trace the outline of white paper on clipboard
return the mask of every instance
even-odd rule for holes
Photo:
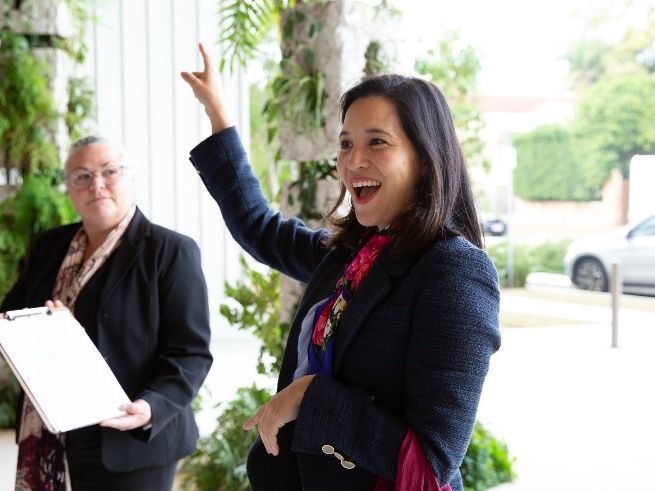
[[[50,312],[46,307],[19,311],[7,312],[7,318],[0,320],[0,351],[50,432],[59,433],[86,426],[125,414],[117,407],[130,401],[104,359],[82,327],[68,311],[64,310]]]

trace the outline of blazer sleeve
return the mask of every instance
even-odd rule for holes
[[[468,446],[490,357],[501,346],[498,325],[499,295],[496,271],[485,253],[471,246],[467,250],[427,258],[426,264],[419,263],[415,269],[422,269],[423,279],[418,291],[405,358],[404,414],[397,415],[375,404],[370,394],[360,388],[347,387],[331,377],[316,376],[305,393],[297,418],[293,450],[319,454],[322,445],[328,442],[353,461],[376,475],[395,480],[399,450],[409,426],[415,430],[424,453],[441,483],[448,483],[460,466]]]
[[[159,347],[150,381],[140,396],[150,404],[152,412],[152,428],[148,431],[143,432],[143,437],[148,440],[152,439],[160,430],[190,404],[202,385],[212,363],[212,356],[209,349],[210,337],[210,330],[207,289],[201,265],[199,248],[192,239],[184,237],[177,244],[160,276],[159,293],[159,316],[160,322],[158,340]]]
[[[306,227],[303,222],[295,218],[286,219],[278,212],[273,211],[264,197],[258,180],[254,175],[236,129],[231,127],[211,136],[194,148],[191,152],[191,161],[200,175],[204,184],[219,206],[226,225],[232,235],[242,248],[257,260],[289,276],[306,283],[324,256],[327,251],[323,243],[327,233],[326,229],[314,230]]]

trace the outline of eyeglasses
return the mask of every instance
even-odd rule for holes
[[[128,167],[113,163],[107,163],[98,171],[92,171],[85,169],[77,169],[67,174],[66,179],[74,189],[85,189],[89,187],[96,175],[100,175],[106,185],[112,185],[119,181],[122,176],[124,171]]]

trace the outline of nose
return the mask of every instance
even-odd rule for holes
[[[359,169],[364,168],[369,166],[369,160],[368,153],[366,150],[366,148],[359,145],[354,145],[351,149],[346,158],[346,166],[350,169]]]
[[[105,181],[101,173],[97,172],[92,174],[91,181],[89,185],[89,189],[93,190],[94,189],[103,189],[105,186]]]

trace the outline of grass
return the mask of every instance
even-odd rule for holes
[[[528,299],[534,301],[544,300],[544,308],[536,308],[529,312],[521,311],[514,311],[504,307],[501,301],[500,326],[511,328],[524,327],[539,327],[589,324],[578,316],[574,319],[568,318],[565,312],[571,311],[571,306],[576,307],[575,311],[582,311],[586,308],[594,308],[599,306],[610,307],[611,294],[590,292],[573,289],[550,289],[546,290],[513,288],[514,289],[503,289],[501,295]],[[630,309],[655,313],[655,298],[629,295],[622,295],[619,304],[621,309]],[[554,302],[562,305],[561,313],[553,309]]]

